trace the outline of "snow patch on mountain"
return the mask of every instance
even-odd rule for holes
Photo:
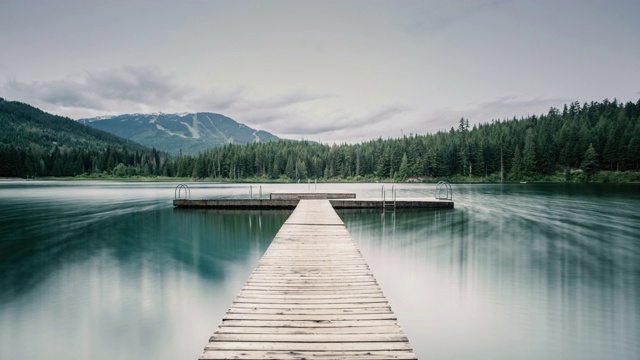
[[[186,126],[190,132],[192,136],[192,138],[196,139],[200,139],[200,134],[197,129],[185,122],[179,122],[182,124]]]
[[[157,129],[162,131],[172,136],[178,136],[184,138],[188,138],[188,137],[182,134],[172,132],[165,128],[159,124],[155,124]]]

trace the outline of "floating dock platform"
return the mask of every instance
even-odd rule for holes
[[[317,199],[324,199],[329,200],[330,204],[336,209],[398,209],[407,208],[440,209],[453,208],[455,203],[451,200],[447,200],[432,198],[407,198],[385,199],[356,199],[356,194],[342,191],[310,191],[306,192],[272,192],[269,199],[174,199],[173,204],[176,208],[198,208],[221,209],[295,209],[300,200]]]
[[[204,349],[201,359],[417,359],[396,317],[370,269],[329,200],[277,200],[272,201],[293,201],[298,206],[282,227],[227,312],[222,321]]]

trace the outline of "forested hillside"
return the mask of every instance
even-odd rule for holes
[[[24,104],[0,100],[0,177],[103,175],[122,177],[135,176],[161,176],[203,179],[268,181],[273,180],[293,181],[310,179],[331,180],[359,180],[430,181],[441,179],[457,181],[640,181],[640,103],[609,101],[565,105],[562,110],[552,108],[547,114],[519,119],[502,120],[470,127],[468,119],[461,119],[450,130],[426,135],[412,135],[394,139],[379,139],[359,144],[326,145],[304,142],[284,141],[231,145],[212,149],[196,156],[187,155],[175,157],[84,126],[68,119],[48,114]],[[625,171],[625,177],[607,177]]]
[[[553,108],[545,115],[501,121],[470,127],[467,119],[462,119],[450,131],[424,135],[412,135],[397,139],[379,139],[356,145],[336,145],[332,146],[286,141],[223,147],[209,151],[196,157],[183,157],[177,160],[176,175],[181,176],[228,178],[262,177],[266,178],[313,179],[392,179],[403,182],[408,179],[451,178],[463,179],[476,178],[491,181],[512,181],[549,179],[559,174],[569,180],[583,181],[598,171],[638,171],[640,163],[640,101],[625,103],[606,101],[565,105],[562,111]]]
[[[153,170],[153,163],[159,164],[164,155],[136,143],[78,123],[70,119],[49,114],[24,103],[9,101],[0,98],[0,177],[67,176],[72,176],[93,173],[112,172],[120,162],[132,165],[129,173],[142,172],[146,163]]]

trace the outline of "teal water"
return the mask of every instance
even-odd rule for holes
[[[517,184],[513,185],[454,185],[454,210],[380,212],[376,211],[343,211],[339,212],[377,277],[419,358],[485,359],[636,359],[640,349],[640,186],[564,185]],[[112,359],[196,359],[222,316],[290,212],[284,211],[242,211],[174,210],[171,205],[176,184],[92,182],[0,182],[0,359],[69,358]],[[192,184],[192,197],[249,197],[249,185]],[[317,184],[318,189],[343,189],[357,192],[359,198],[381,196],[381,184]],[[395,184],[399,196],[434,196],[434,184]],[[263,198],[273,190],[307,190],[315,185],[262,185]],[[256,184],[251,190],[255,198],[261,190]]]
[[[231,302],[290,212],[280,211],[221,212],[212,210],[186,211],[174,210],[171,204],[175,184],[61,183],[0,183],[0,359],[31,359],[43,357],[58,359],[196,359]]]
[[[389,299],[419,358],[474,359],[637,359],[640,353],[640,186],[564,185],[515,184],[511,185],[454,185],[455,210],[386,212],[345,212],[342,217]],[[418,193],[423,190],[417,187],[405,191]]]

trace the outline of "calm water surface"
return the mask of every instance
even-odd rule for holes
[[[420,358],[484,359],[637,359],[640,351],[640,186],[582,186],[518,184],[514,185],[454,185],[455,210],[381,212],[377,211],[340,211],[340,215],[365,256]],[[171,205],[176,183],[33,182],[0,182],[0,359],[28,359],[45,356],[55,359],[196,359],[224,313],[288,215],[288,211],[248,211],[174,210]],[[249,197],[249,185],[192,184],[192,197]],[[359,197],[380,197],[380,184],[318,184],[318,189],[343,189],[357,192]],[[435,185],[396,185],[398,196],[433,196]],[[307,190],[305,185],[262,185],[263,197],[273,190]],[[253,185],[253,196],[259,195],[259,186]]]

